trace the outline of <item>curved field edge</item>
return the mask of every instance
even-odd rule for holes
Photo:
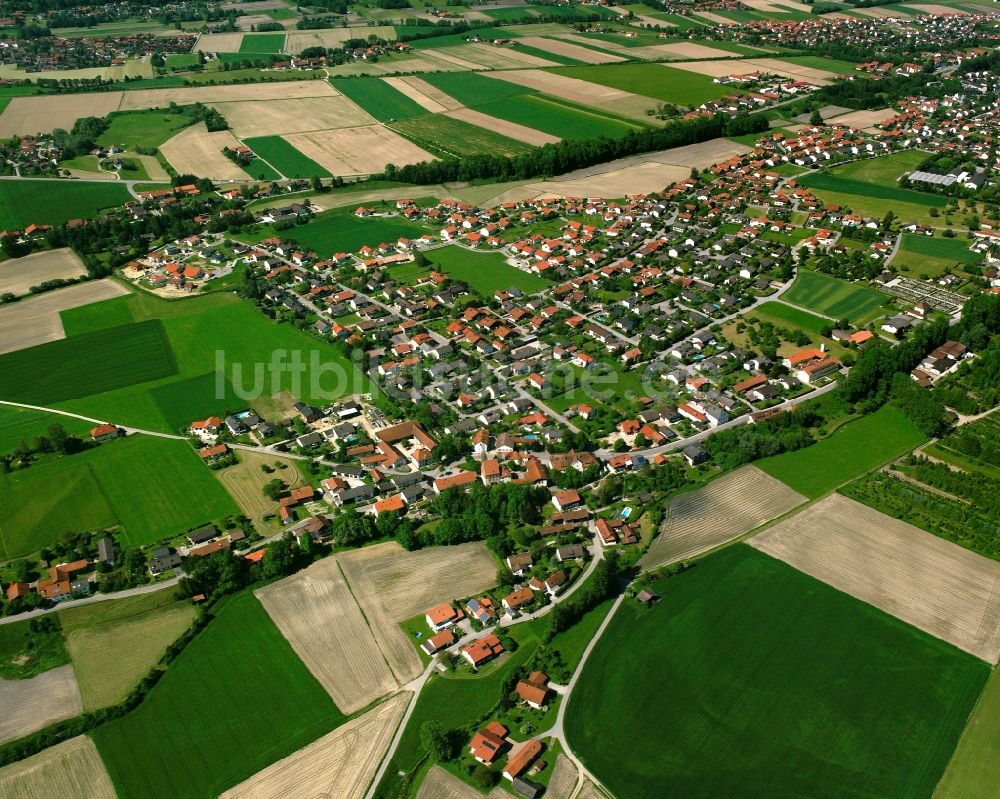
[[[693,568],[651,586],[663,599],[650,611],[629,600],[622,606],[588,661],[567,707],[566,731],[570,745],[581,761],[619,797],[669,795],[692,797],[770,795],[825,797],[855,796],[906,797],[928,796],[944,769],[990,670],[984,663],[740,543],[697,562]],[[649,692],[643,675],[657,675],[658,691]],[[606,741],[629,740],[629,747],[608,747]]]

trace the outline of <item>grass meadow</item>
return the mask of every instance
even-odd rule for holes
[[[525,272],[507,264],[503,256],[498,253],[485,253],[473,252],[459,246],[449,246],[431,250],[425,253],[432,268],[469,285],[470,289],[487,299],[492,298],[495,292],[515,287],[527,294],[535,293],[552,285],[549,281],[537,275]]]
[[[983,255],[969,250],[967,240],[957,238],[953,239],[937,238],[914,234],[904,233],[901,247],[892,264],[898,268],[904,266],[908,267],[910,272],[934,278],[947,273],[960,271],[964,266],[977,264],[983,259]]]
[[[913,449],[926,441],[926,437],[894,406],[886,405],[876,412],[845,424],[828,437],[807,448],[767,458],[757,462],[759,468],[809,498],[818,498],[868,471]]]
[[[567,77],[583,80],[653,98],[666,102],[687,106],[694,106],[726,95],[740,92],[724,85],[715,83],[711,77],[670,67],[663,64],[647,64],[623,63],[561,68],[552,68],[547,71]]]
[[[990,671],[985,663],[745,545],[738,544],[698,561],[693,568],[651,586],[663,599],[650,611],[629,600],[623,604],[586,664],[566,711],[566,732],[574,753],[618,796],[751,797],[926,797],[931,795]],[[647,677],[655,675],[656,690],[646,690]],[[607,742],[628,740],[627,747],[609,746]]]
[[[762,316],[777,324],[786,323],[799,328],[803,328],[814,333],[818,333],[825,327],[830,325],[829,321],[813,314],[803,311],[780,302],[766,302],[757,307],[754,311],[753,316]]]
[[[279,135],[248,138],[244,143],[268,163],[287,177],[294,178],[331,177],[331,173],[323,167],[303,154]],[[248,167],[250,173],[254,171],[256,165],[252,164]]]
[[[22,441],[30,444],[36,438],[47,434],[50,425],[59,424],[70,434],[86,439],[93,424],[82,420],[30,409],[5,406],[0,406],[0,453],[9,453]]]
[[[838,194],[883,201],[890,201],[943,209],[948,199],[940,195],[927,194],[912,190],[868,181],[862,178],[843,177],[837,174],[813,173],[797,179],[800,184],[812,189],[821,197],[825,189]]]
[[[83,331],[103,330],[106,316],[117,323],[128,316],[133,320],[160,319],[179,368],[171,377],[60,402],[61,408],[135,427],[172,433],[203,416],[251,406],[272,421],[286,412],[273,395],[281,391],[290,392],[306,402],[322,402],[336,396],[367,391],[370,385],[337,350],[288,324],[274,323],[236,295],[222,292],[170,301],[141,292],[63,312],[62,317],[71,342]],[[314,357],[324,364],[337,364],[340,374],[323,373],[314,386],[310,370],[299,380],[287,372],[272,377],[266,366],[280,352],[309,364]],[[221,364],[224,392],[217,392],[215,374]],[[293,229],[296,234],[309,228],[305,226]],[[262,380],[255,380],[255,372],[260,371]]]
[[[487,152],[510,156],[528,152],[533,149],[532,145],[525,143],[476,125],[440,114],[432,114],[390,123],[390,128],[428,151],[456,155],[478,155]]]
[[[1000,670],[994,670],[983,692],[944,775],[934,794],[934,799],[993,799],[1000,781]]]
[[[199,525],[240,512],[235,503],[187,442],[136,435],[2,476],[0,483],[0,502],[9,509],[0,523],[0,550],[7,559],[30,554],[54,542],[67,532],[96,530],[122,526],[121,540],[129,546],[141,546],[182,533]]]
[[[116,145],[126,150],[134,150],[139,147],[146,148],[157,148],[178,132],[195,121],[192,117],[183,113],[171,113],[155,109],[137,111],[117,112],[109,115],[110,124],[106,130],[99,135],[96,141],[101,146],[106,147]]]
[[[282,53],[284,49],[286,33],[265,33],[261,34],[245,34],[240,45],[240,54],[275,54]]]
[[[427,110],[395,88],[379,78],[367,77],[368,78],[336,79],[329,81],[335,89],[358,105],[381,122],[391,122],[426,115]]]
[[[845,281],[822,273],[800,270],[793,285],[782,297],[788,302],[836,319],[847,319],[853,322],[866,318],[888,300],[886,296],[872,289]]]
[[[473,72],[443,72],[426,74],[421,78],[466,106],[477,106],[481,104],[523,95],[536,94],[536,90],[503,80],[495,79]]]
[[[119,795],[137,799],[199,799],[216,796],[270,764],[299,749],[337,727],[345,719],[313,676],[309,673],[252,593],[245,592],[225,600],[210,623],[170,666],[142,704],[127,716],[98,728],[91,733]]]
[[[638,123],[632,124],[604,115],[597,111],[588,111],[572,107],[542,95],[524,95],[476,105],[476,110],[486,114],[527,126],[564,139],[590,139],[602,136],[617,138],[641,127]]]
[[[177,366],[164,328],[160,320],[148,320],[79,335],[4,354],[0,358],[0,394],[8,400],[43,405],[112,390],[176,374]]]
[[[0,229],[22,229],[31,224],[58,225],[73,219],[97,217],[102,210],[119,206],[131,198],[126,186],[113,181],[84,183],[80,182],[24,179],[0,181]]]

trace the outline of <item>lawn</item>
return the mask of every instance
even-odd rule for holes
[[[242,54],[273,54],[282,53],[284,49],[286,33],[264,33],[262,34],[246,34],[242,39],[239,52]]]
[[[592,65],[577,67],[551,68],[547,71],[568,77],[583,80],[684,106],[694,106],[726,95],[740,92],[730,87],[714,83],[713,78],[659,64],[623,64]]]
[[[97,217],[102,210],[119,206],[132,198],[125,185],[114,182],[84,182],[23,179],[0,181],[0,229],[22,229],[31,224],[59,225],[73,219]]]
[[[117,298],[62,314],[71,330],[101,329],[105,308],[116,321],[127,312],[134,320],[161,319],[180,371],[172,377],[59,403],[64,409],[141,428],[176,433],[179,419],[183,425],[199,417],[205,411],[252,407],[273,421],[285,412],[271,397],[284,390],[307,402],[323,403],[344,395],[369,391],[369,384],[333,346],[322,342],[288,324],[277,324],[231,293],[222,292],[170,301],[141,293],[125,298]],[[304,374],[298,376],[291,371],[270,367],[280,358],[299,359],[308,366]],[[217,392],[214,376],[221,369],[224,392]],[[294,228],[294,235],[309,230],[309,226]],[[227,388],[234,385],[239,392]]]
[[[853,322],[866,317],[888,300],[886,296],[872,289],[818,272],[799,270],[796,280],[782,298],[788,302],[836,319],[847,319]]]
[[[471,289],[486,299],[492,298],[495,292],[513,287],[517,288],[526,294],[533,294],[551,286],[549,281],[537,275],[525,272],[507,264],[500,253],[486,253],[474,252],[454,245],[431,250],[426,253],[432,268],[445,274],[452,278],[466,283]]]
[[[334,88],[354,102],[381,122],[388,122],[426,115],[427,110],[395,88],[379,78],[368,77],[349,79],[334,79],[330,81]]]
[[[638,123],[632,124],[604,115],[596,111],[587,111],[568,106],[555,99],[540,95],[523,95],[477,105],[475,110],[548,133],[563,139],[591,139],[605,136],[614,138],[622,136],[641,127]]]
[[[528,152],[533,149],[532,145],[511,138],[482,127],[440,114],[433,114],[394,122],[388,127],[427,150],[452,155],[479,155],[485,153],[493,153],[510,156]]]
[[[280,136],[265,136],[245,139],[245,144],[268,163],[287,177],[292,178],[331,177],[331,173],[311,159],[304,155]],[[252,172],[254,167],[251,163],[249,168]]]
[[[926,437],[894,406],[886,405],[876,412],[842,426],[830,436],[809,447],[758,461],[756,465],[764,471],[809,498],[816,498],[909,451],[926,441]]]
[[[154,109],[139,111],[117,112],[109,115],[110,126],[96,139],[99,145],[105,147],[116,145],[126,150],[134,150],[138,148],[157,148],[182,129],[192,124],[194,120],[190,115],[183,113],[172,113]]]
[[[177,535],[202,524],[240,512],[235,503],[186,441],[172,440],[136,435],[2,476],[0,500],[9,511],[0,522],[0,550],[5,558],[27,555],[55,541],[67,532],[98,530],[122,525],[124,542],[130,546],[144,545]]]
[[[931,795],[990,671],[985,663],[745,545],[738,544],[699,561],[694,568],[651,586],[663,599],[650,611],[629,600],[621,607],[584,668],[567,710],[566,727],[569,744],[582,762],[618,796],[751,797],[927,797]],[[628,740],[628,747],[607,746],[607,742]]]
[[[828,320],[779,302],[765,302],[754,310],[753,315],[760,315],[777,324],[786,323],[815,333],[819,333],[831,324]]]
[[[997,787],[1000,783],[1000,671],[995,670],[989,679],[956,750],[934,795],[935,799],[994,799]]]
[[[211,623],[180,655],[141,705],[129,715],[98,728],[92,735],[119,795],[137,799],[199,799],[216,796],[270,764],[289,755],[337,727],[344,719],[324,690],[304,666],[253,595],[247,591],[228,600]]]
[[[42,405],[100,393],[177,374],[178,369],[163,324],[158,320],[149,320],[87,333],[0,355],[0,396],[7,400]]]

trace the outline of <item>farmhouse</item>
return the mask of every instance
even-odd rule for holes
[[[105,424],[96,426],[90,430],[90,435],[93,441],[98,442],[103,442],[113,440],[123,435],[124,431],[112,424]]]
[[[533,761],[541,754],[542,749],[542,745],[537,739],[531,739],[519,749],[515,755],[510,758],[503,772],[503,776],[507,779],[512,781],[525,773]]]
[[[505,651],[500,639],[495,634],[491,634],[468,645],[462,649],[462,655],[473,667],[477,669],[482,665],[497,657]]]
[[[529,706],[535,709],[541,709],[544,705],[550,691],[548,687],[549,678],[542,672],[536,671],[531,673],[527,679],[518,682],[515,690],[519,698]]]
[[[507,728],[498,722],[492,721],[476,733],[471,740],[469,746],[469,753],[479,762],[488,766],[493,764],[507,745],[506,738],[509,732]]]

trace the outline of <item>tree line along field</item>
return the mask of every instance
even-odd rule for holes
[[[108,391],[177,374],[178,370],[163,324],[158,320],[148,320],[83,334],[0,355],[0,395],[11,401],[43,405]]]
[[[825,315],[834,319],[846,319],[856,322],[865,318],[887,301],[886,296],[872,289],[854,284],[819,272],[800,270],[790,289],[782,296],[787,302]]]
[[[18,179],[0,181],[0,229],[22,229],[32,224],[58,225],[73,219],[97,217],[102,210],[119,206],[131,198],[127,188],[122,184],[113,181],[93,182],[62,181],[56,184],[51,180]]]
[[[24,556],[47,546],[69,531],[97,530],[121,526],[120,540],[130,547],[146,545],[225,516],[237,514],[239,509],[187,442],[136,435],[4,475],[0,481],[0,498],[9,511],[0,524],[0,550],[6,558]]]
[[[831,435],[806,448],[763,459],[756,464],[759,468],[808,498],[817,498],[868,471],[911,450],[925,442],[926,438],[901,411],[890,405],[885,405],[877,411],[840,427]]]
[[[106,330],[107,319],[117,323],[124,318],[140,321],[155,319],[162,323],[177,365],[177,371],[169,377],[59,402],[62,409],[139,428],[174,433],[196,419],[252,406],[271,419],[282,412],[271,395],[296,388],[292,375],[285,372],[272,381],[264,368],[279,351],[300,358],[309,366],[313,357],[336,368],[320,376],[315,396],[309,370],[297,388],[304,402],[319,402],[326,398],[369,391],[369,383],[339,351],[290,325],[276,323],[233,294],[220,292],[170,301],[142,292],[64,312],[62,317],[71,341],[90,332]],[[255,380],[256,364],[261,364],[261,381]],[[216,367],[221,362],[223,366],[220,380]],[[297,233],[309,227],[294,228]]]
[[[212,622],[187,646],[136,710],[91,732],[119,796],[143,799],[198,799],[217,795],[338,727],[345,719],[295,654],[251,593],[245,592],[224,600]]]
[[[932,793],[990,671],[985,663],[740,543],[698,561],[691,569],[653,584],[652,589],[663,598],[651,611],[626,600],[585,665],[567,709],[566,730],[570,745],[586,766],[618,796],[700,796],[925,797]],[[650,693],[637,675],[657,674],[658,690]],[[609,740],[629,740],[628,748],[606,746]]]
[[[288,178],[332,177],[331,173],[326,169],[302,153],[280,136],[276,136],[245,138],[244,143],[249,147],[261,158]],[[247,171],[253,173],[259,167],[256,160],[245,167]]]

